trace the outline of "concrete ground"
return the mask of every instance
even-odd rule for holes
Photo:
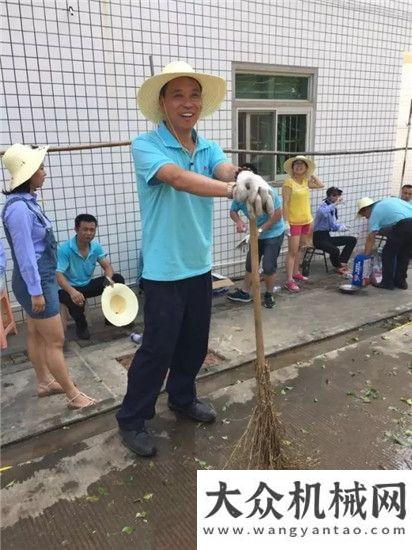
[[[192,550],[196,549],[196,470],[202,468],[222,468],[236,442],[245,428],[254,403],[254,382],[251,378],[251,364],[240,370],[236,369],[201,379],[198,392],[213,403],[220,416],[214,425],[207,426],[178,419],[167,408],[164,394],[159,400],[158,414],[152,425],[159,451],[157,457],[149,460],[135,458],[119,441],[113,415],[106,414],[3,449],[2,466],[11,468],[3,472],[2,540],[5,549],[89,549]],[[365,337],[364,331],[353,332],[343,347],[277,368],[276,359],[272,360],[275,398],[292,452],[310,469],[388,469],[412,467],[411,408],[411,353],[412,326],[410,322],[393,330],[381,323],[374,335]]]
[[[127,339],[128,330],[107,331],[100,318],[93,322],[93,341],[85,345],[69,339],[67,356],[78,385],[101,398],[101,403],[85,414],[65,411],[63,398],[58,396],[40,400],[33,396],[32,371],[24,360],[24,344],[15,339],[3,359],[2,372],[2,510],[2,542],[6,549],[81,549],[194,550],[196,546],[196,471],[201,468],[222,468],[246,426],[254,404],[253,365],[247,361],[253,357],[254,342],[252,305],[231,305],[221,298],[215,300],[210,345],[215,361],[210,362],[198,384],[199,395],[213,403],[218,413],[217,423],[207,426],[180,419],[167,409],[166,395],[159,396],[157,417],[151,422],[159,452],[151,461],[137,458],[119,442],[113,410],[121,400],[125,385],[126,371],[117,358],[134,353],[136,346]],[[408,469],[412,467],[411,435],[412,375],[412,292],[365,289],[357,297],[342,295],[335,290],[341,279],[319,273],[300,295],[280,295],[275,310],[263,310],[266,349],[270,357],[275,404],[281,415],[290,449],[308,469]]]
[[[64,425],[111,410],[120,404],[126,387],[126,370],[118,359],[133,354],[138,347],[128,339],[131,328],[113,328],[105,327],[100,313],[97,309],[90,312],[92,339],[89,343],[73,340],[73,327],[69,328],[66,356],[73,377],[80,389],[99,400],[98,404],[81,412],[69,411],[65,405],[65,398],[58,395],[39,400],[35,394],[34,375],[25,353],[24,327],[21,328],[19,337],[9,337],[10,345],[2,359],[2,378],[1,429],[2,445],[9,444]],[[343,280],[335,275],[326,276],[323,271],[313,273],[312,282],[306,284],[302,292],[293,296],[284,291],[277,297],[277,305],[273,310],[262,309],[266,355],[268,355],[347,332],[361,326],[412,310],[412,291],[386,291],[368,287],[355,296],[342,294],[336,289]],[[210,338],[211,362],[201,371],[201,375],[209,375],[244,364],[255,357],[253,304],[233,304],[223,297],[215,299]],[[143,331],[141,308],[134,330],[138,332]]]

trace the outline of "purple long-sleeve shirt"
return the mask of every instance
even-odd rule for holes
[[[335,203],[322,202],[319,206],[316,213],[314,224],[314,231],[339,231],[343,225],[338,222],[337,215],[337,209]]]
[[[41,215],[46,225],[42,224],[34,213],[27,206],[23,201],[17,201],[10,205],[5,212],[4,221],[11,237],[14,254],[16,258],[21,275],[27,286],[28,291],[31,296],[42,295],[41,281],[38,269],[37,261],[45,250],[46,244],[46,229],[51,227],[50,221],[45,218],[37,201],[37,194],[24,193],[22,194],[11,194],[7,197],[6,204],[14,197],[19,197],[30,201],[35,210]]]
[[[3,243],[0,239],[0,276],[4,275],[6,268],[7,263],[6,256],[3,244]]]

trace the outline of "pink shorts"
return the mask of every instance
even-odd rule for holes
[[[309,224],[297,225],[290,225],[290,232],[291,236],[294,236],[307,235],[310,233],[311,223],[307,223]]]

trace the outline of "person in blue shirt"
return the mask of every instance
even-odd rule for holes
[[[6,256],[3,243],[0,239],[0,292],[2,292],[5,286],[5,277],[7,262]]]
[[[92,214],[78,214],[75,220],[75,231],[76,235],[67,241],[59,245],[58,250],[57,281],[60,287],[59,294],[59,301],[66,306],[76,325],[76,333],[79,339],[87,340],[91,338],[84,311],[87,298],[100,296],[111,280],[116,283],[125,283],[122,275],[114,272],[106,253],[100,244],[95,238],[97,226],[97,220]],[[97,264],[103,269],[104,275],[96,278],[92,278]]]
[[[401,191],[401,199],[411,204],[412,204],[412,185],[408,184],[406,184],[402,186]]]
[[[12,175],[8,187],[4,192],[7,198],[2,213],[5,234],[10,247],[13,263],[12,289],[16,299],[25,312],[27,323],[27,349],[29,358],[34,368],[37,381],[37,396],[42,397],[64,393],[67,398],[67,406],[71,409],[80,409],[94,404],[95,400],[81,392],[71,379],[63,353],[64,335],[60,314],[56,276],[56,244],[51,223],[37,201],[37,193],[43,186],[46,176],[44,161],[48,146],[36,148],[20,144],[15,144],[8,148],[1,160]]]
[[[194,71],[188,63],[177,61],[169,64],[158,74],[145,81],[138,91],[138,105],[144,117],[158,125],[154,130],[139,136],[132,141],[132,153],[136,171],[142,230],[143,284],[145,299],[143,340],[129,368],[127,391],[117,416],[122,442],[139,456],[151,456],[157,451],[146,421],[154,416],[157,397],[167,374],[166,390],[170,409],[197,422],[213,422],[216,416],[214,409],[197,398],[195,379],[207,353],[212,299],[211,254],[213,210],[213,197],[245,200],[261,214],[260,201],[269,213],[274,207],[265,181],[246,186],[246,182],[235,183],[236,168],[229,162],[218,144],[199,135],[195,130],[198,120],[215,112],[226,96],[226,82],[220,77]]]
[[[368,234],[365,245],[364,254],[369,255],[373,253],[375,246],[375,239],[378,234],[383,234],[387,237],[386,242],[382,250],[382,282],[374,286],[390,290],[397,288],[405,290],[409,287],[406,280],[409,261],[412,254],[412,204],[395,197],[391,197],[376,201],[368,197],[358,200],[358,215],[368,219]]]
[[[283,219],[282,202],[275,189],[270,189],[274,204],[274,212],[270,217],[265,213],[258,217],[256,220],[259,236],[258,244],[259,260],[262,261],[262,266],[266,290],[264,294],[264,306],[269,309],[273,308],[275,304],[275,300],[273,295],[277,266],[277,260],[280,252],[284,237],[285,227]],[[236,290],[227,294],[228,300],[246,303],[252,300],[250,292],[252,282],[251,277],[251,254],[249,249],[246,259],[246,263],[245,268],[246,272],[242,287]],[[239,215],[240,210],[247,219],[249,216],[247,205],[243,202],[233,201],[230,210],[230,216],[236,225],[236,232],[241,233],[247,232],[247,225]],[[257,174],[256,168],[252,163],[247,163],[241,166],[241,170],[249,170]]]
[[[335,268],[337,273],[345,276],[348,272],[348,262],[357,242],[356,238],[352,236],[331,236],[329,232],[344,231],[348,229],[338,218],[337,204],[342,201],[342,190],[335,187],[329,187],[326,192],[326,197],[317,210],[314,223],[313,242],[315,248],[329,253],[331,262]],[[343,246],[342,252],[338,247]]]

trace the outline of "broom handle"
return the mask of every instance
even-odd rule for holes
[[[262,322],[261,300],[260,293],[259,261],[258,248],[258,231],[255,218],[250,219],[250,242],[252,275],[252,288],[254,311],[255,330],[257,365],[261,367],[264,365],[265,359]]]

